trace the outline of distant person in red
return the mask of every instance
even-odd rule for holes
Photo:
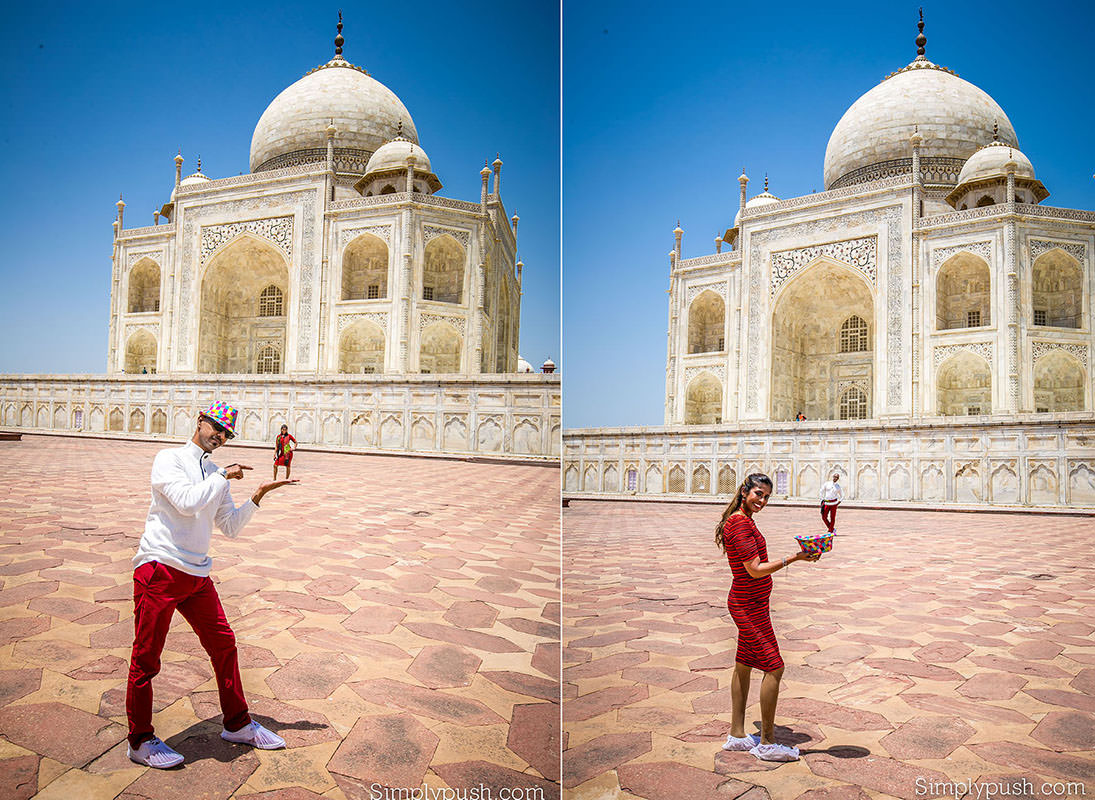
[[[796,561],[817,561],[821,555],[811,556],[802,551],[781,559],[769,561],[765,541],[753,521],[753,516],[764,508],[772,491],[772,480],[764,474],[756,473],[748,476],[739,489],[737,495],[725,511],[715,531],[715,542],[726,554],[734,575],[727,602],[729,611],[739,631],[735,667],[731,682],[731,731],[722,749],[748,751],[762,761],[793,761],[799,759],[799,748],[773,743],[775,709],[784,666],[770,618],[769,607],[773,573]],[[752,668],[764,671],[760,694],[761,720],[761,736],[745,734],[745,714]]]
[[[839,474],[833,474],[831,481],[825,483],[821,490],[820,497],[821,504],[820,509],[822,519],[829,533],[835,533],[835,522],[837,509],[843,498],[843,490],[839,483]]]
[[[286,470],[285,478],[289,479],[290,475],[293,450],[296,444],[296,439],[289,434],[287,425],[282,425],[279,434],[276,438],[275,443],[274,480],[277,480],[278,470],[278,466],[284,466]]]

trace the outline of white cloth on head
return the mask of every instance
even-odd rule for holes
[[[839,503],[843,498],[843,488],[835,481],[830,481],[825,483],[822,488],[820,498],[823,503]]]
[[[181,447],[162,450],[155,457],[151,474],[151,503],[137,553],[133,559],[134,568],[150,561],[157,561],[195,576],[206,577],[210,573],[212,561],[208,554],[214,524],[233,539],[251,518],[257,507],[250,499],[237,508],[232,501],[228,481],[199,446],[192,441]]]

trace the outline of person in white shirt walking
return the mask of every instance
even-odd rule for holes
[[[821,491],[821,516],[828,532],[834,533],[837,508],[843,497],[843,490],[839,483],[839,474],[833,474],[831,481],[824,484]]]
[[[160,671],[160,658],[174,611],[178,610],[194,630],[213,665],[223,716],[222,739],[265,749],[283,748],[284,740],[250,718],[241,683],[235,638],[209,574],[212,561],[208,554],[214,524],[233,539],[253,516],[264,494],[299,480],[275,481],[261,484],[248,501],[236,508],[231,497],[228,480],[241,479],[249,466],[235,463],[221,469],[211,462],[208,454],[234,436],[238,410],[219,401],[200,414],[194,435],[185,446],[158,452],[151,473],[152,497],[145,528],[134,560],[135,635],[127,684],[128,756],[134,762],[156,768],[170,768],[182,763],[184,757],[154,735],[152,720],[152,679]]]

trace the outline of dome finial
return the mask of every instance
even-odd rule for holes
[[[993,142],[999,141],[998,136],[998,119],[994,119],[993,132]]]
[[[342,58],[342,47],[345,41],[342,35],[343,24],[342,17],[342,12],[340,8],[338,12],[337,34],[334,41],[335,45],[335,54],[336,58]]]
[[[918,35],[915,41],[918,47],[917,52],[918,57],[925,57],[925,46],[927,40],[923,32],[924,28],[923,10],[921,6],[919,10]]]
[[[197,172],[201,174],[201,157],[202,156],[198,155],[197,160]]]
[[[767,193],[769,189],[769,181],[767,173],[765,173],[765,175],[764,192]]]

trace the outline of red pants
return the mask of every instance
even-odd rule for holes
[[[126,708],[129,725],[129,742],[134,748],[153,736],[152,715],[153,703],[152,680],[160,670],[160,659],[174,611],[178,610],[194,630],[211,660],[217,683],[224,727],[234,732],[251,722],[242,687],[235,636],[224,614],[218,595],[210,578],[194,576],[157,562],[148,562],[135,569],[134,576],[135,636],[127,685]]]
[[[822,502],[821,507],[821,517],[829,532],[833,531],[835,527],[835,522],[836,514],[839,503],[828,503]]]

